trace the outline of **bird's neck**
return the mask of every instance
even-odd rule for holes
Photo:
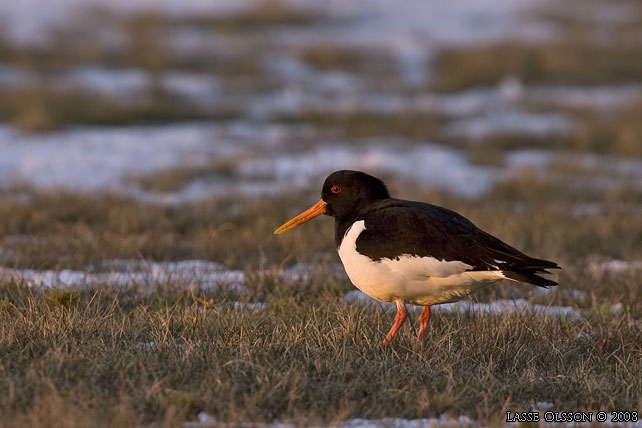
[[[351,217],[349,218],[335,219],[335,241],[337,248],[339,248],[343,239],[345,235],[348,230],[357,219]]]

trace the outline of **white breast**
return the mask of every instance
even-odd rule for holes
[[[460,299],[480,287],[505,277],[500,271],[468,271],[472,266],[459,261],[445,261],[430,257],[418,257],[407,254],[394,259],[386,258],[376,261],[356,251],[356,241],[360,234],[366,229],[364,220],[359,220],[348,229],[338,250],[339,256],[352,283],[363,292],[380,301],[389,301],[402,300],[408,303],[430,305],[455,301]]]

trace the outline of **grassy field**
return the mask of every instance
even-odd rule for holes
[[[540,312],[509,312],[491,315],[435,311],[423,354],[413,352],[418,313],[384,353],[376,348],[392,323],[394,311],[347,302],[345,294],[354,289],[338,265],[331,218],[323,217],[277,238],[272,230],[319,199],[321,180],[307,189],[282,187],[279,194],[210,196],[198,202],[158,204],[107,191],[42,190],[27,183],[0,186],[0,425],[8,427],[172,427],[195,421],[204,413],[225,424],[286,422],[295,426],[328,426],[363,417],[385,426],[384,418],[468,418],[473,426],[502,426],[506,411],[548,410],[577,411],[642,410],[642,176],[617,165],[642,158],[642,98],[604,108],[591,102],[577,106],[553,98],[501,100],[503,82],[513,79],[525,94],[533,88],[637,88],[642,79],[641,8],[634,0],[570,0],[524,17],[554,27],[553,37],[533,40],[513,39],[433,46],[425,78],[407,86],[399,76],[399,53],[404,37],[383,46],[365,47],[329,37],[318,43],[287,39],[288,30],[350,25],[316,11],[291,8],[278,0],[260,0],[242,13],[173,18],[149,11],[124,16],[96,9],[52,33],[44,45],[15,45],[0,31],[0,122],[32,137],[79,127],[197,122],[239,128],[212,134],[212,143],[240,150],[234,156],[128,177],[126,184],[157,195],[180,191],[195,181],[241,183],[247,178],[237,163],[279,153],[287,157],[322,149],[325,143],[366,152],[373,144],[404,148],[436,144],[462,155],[464,165],[501,170],[488,192],[473,200],[390,172],[382,175],[394,196],[434,203],[456,210],[487,231],[531,255],[556,261],[564,268],[556,276],[560,286],[546,293],[524,284],[501,283],[472,297],[475,302],[523,298],[530,304],[572,308],[580,317],[565,318]],[[108,262],[122,259],[142,263],[196,260],[212,261],[244,273],[245,286],[238,290],[203,286],[192,280],[167,280],[151,287],[144,280],[117,287],[98,274],[113,273]],[[557,114],[573,123],[566,133],[509,132],[466,138],[446,133],[453,123],[511,112]],[[117,82],[132,71],[144,76],[145,88],[124,94],[62,83],[76,70],[94,67]],[[86,286],[35,287],[28,274],[69,272],[96,274]],[[206,103],[172,92],[171,78],[177,74],[220,89]],[[551,155],[551,167],[512,169],[507,159],[521,149]],[[253,152],[262,137],[249,123],[261,130],[272,124],[282,136]],[[171,47],[172,34],[206,40],[196,49]],[[282,272],[293,266],[312,266],[311,274],[290,280]],[[451,108],[421,107],[421,100],[439,99]],[[33,82],[10,86],[12,69]],[[299,99],[315,101],[279,110],[279,102]],[[400,107],[370,105],[381,99],[401,99]],[[118,34],[122,44],[109,45],[100,34]],[[621,13],[597,13],[608,5]],[[259,171],[251,180],[274,178]]]
[[[410,194],[457,209],[491,232],[531,253],[561,262],[560,289],[549,294],[533,293],[528,285],[504,284],[477,296],[481,301],[522,296],[535,303],[575,306],[583,316],[579,321],[528,313],[510,313],[494,316],[436,313],[424,354],[413,353],[415,329],[405,327],[389,352],[379,352],[376,346],[389,327],[395,313],[346,303],[342,297],[352,286],[332,273],[337,259],[333,248],[331,219],[323,218],[280,238],[270,234],[274,227],[303,205],[304,195],[271,202],[216,200],[175,209],[143,204],[124,198],[68,194],[32,194],[32,203],[4,203],[0,209],[3,220],[0,247],[15,252],[3,262],[7,267],[84,268],[113,257],[157,260],[210,259],[244,270],[248,278],[247,290],[238,295],[171,282],[151,290],[101,287],[50,289],[31,289],[23,282],[4,278],[0,284],[0,348],[1,352],[0,409],[5,426],[97,426],[152,425],[174,426],[204,411],[222,421],[284,421],[299,424],[327,424],[354,417],[377,418],[393,417],[416,418],[465,415],[484,424],[500,424],[506,410],[527,410],[539,402],[552,403],[557,410],[641,409],[642,340],[639,271],[603,272],[587,269],[596,257],[634,259],[642,257],[642,227],[639,212],[618,208],[585,218],[572,218],[566,196],[551,192],[542,203],[541,191],[528,193],[516,181],[481,202],[467,202],[401,185],[403,197]],[[320,267],[310,278],[293,283],[280,280],[268,272],[296,261],[317,263]],[[265,302],[265,310],[235,309],[229,304]],[[616,303],[624,304],[621,312],[611,311]],[[617,195],[594,196],[608,200]]]

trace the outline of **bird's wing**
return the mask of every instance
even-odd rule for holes
[[[448,274],[450,269],[460,270],[464,263],[466,270],[509,270],[534,272],[541,272],[545,269],[558,267],[555,263],[530,257],[480,229],[464,217],[448,209],[424,203],[395,200],[391,201],[364,215],[365,229],[359,236],[356,242],[357,251],[375,260],[394,259],[401,261],[406,257],[430,258],[449,263],[441,264],[444,273]],[[426,274],[434,273],[434,268]]]

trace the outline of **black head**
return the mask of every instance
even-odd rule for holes
[[[359,171],[341,170],[333,173],[326,179],[322,189],[322,198],[316,204],[285,223],[275,230],[274,234],[280,234],[296,227],[322,214],[326,214],[335,217],[337,224],[342,224],[354,217],[365,207],[378,200],[389,198],[389,194],[383,182],[377,178]]]
[[[387,189],[384,183],[380,179],[359,171],[341,170],[332,173],[325,180],[322,190],[321,199],[327,203],[326,208],[326,214],[334,217],[338,219],[345,219],[349,218],[366,206],[377,200],[385,199],[390,197]]]

